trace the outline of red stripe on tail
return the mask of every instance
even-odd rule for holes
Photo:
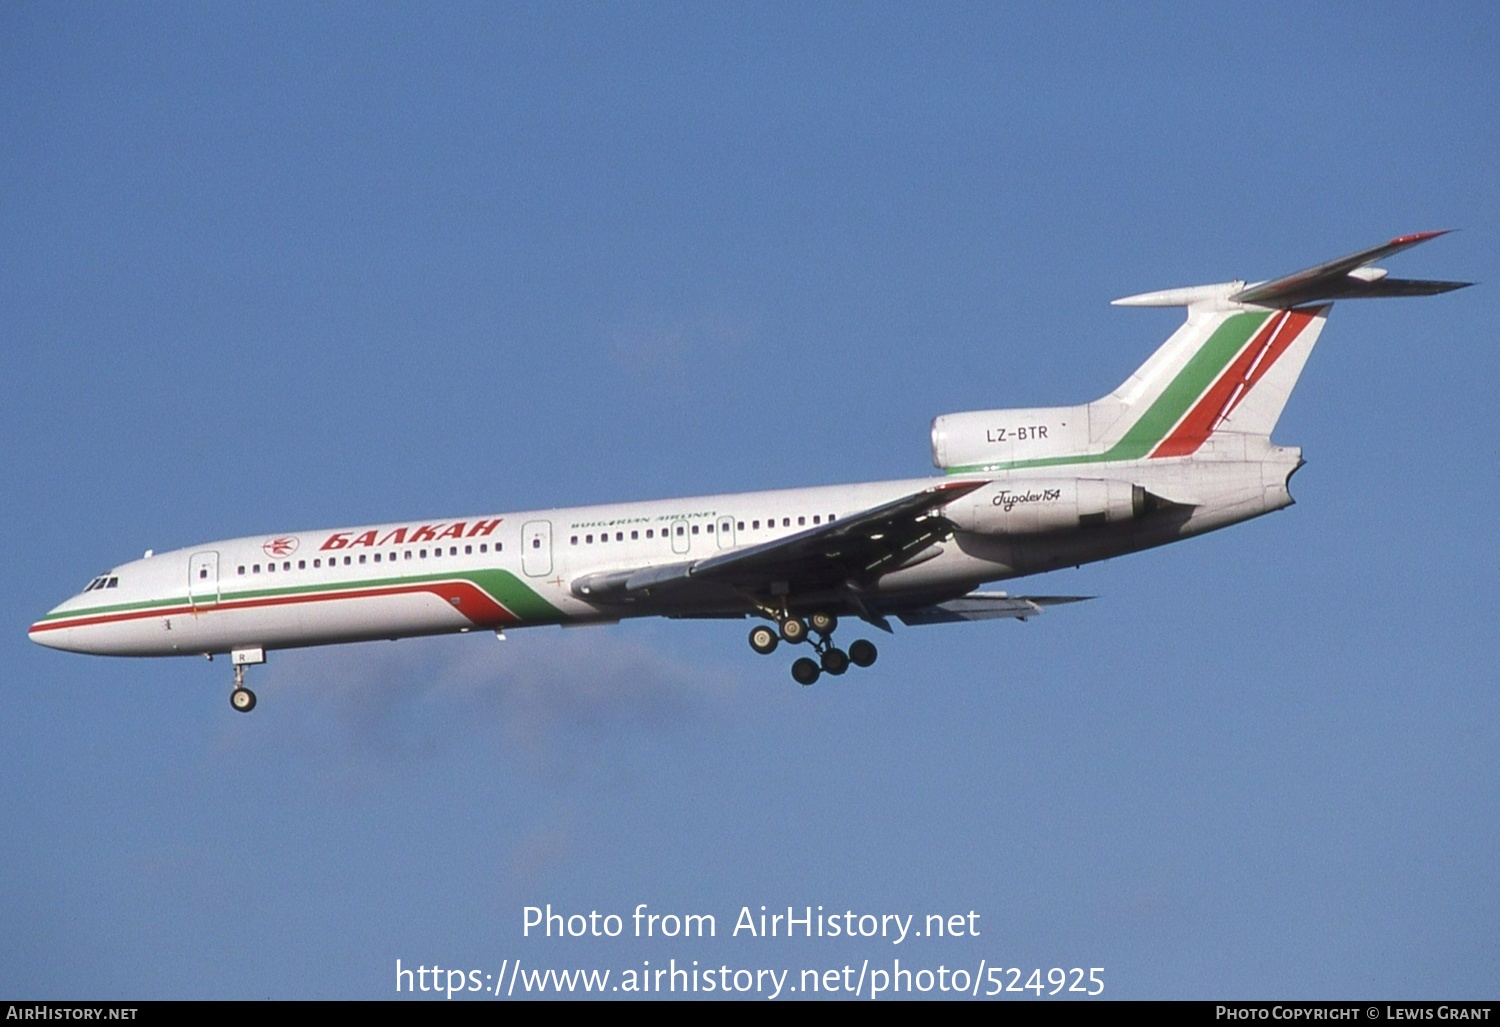
[[[1226,369],[1176,427],[1150,454],[1151,458],[1189,455],[1197,450],[1228,416],[1313,319],[1318,309],[1283,311],[1269,319],[1252,341]]]

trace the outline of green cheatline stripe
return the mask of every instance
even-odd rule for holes
[[[947,469],[945,473],[954,474],[1090,463],[1139,460],[1151,451],[1181,419],[1261,326],[1273,314],[1254,312],[1232,315],[1209,337],[1177,375],[1116,444],[1105,452],[1003,462],[972,464]]]
[[[334,593],[365,589],[458,580],[468,581],[491,595],[498,602],[527,622],[563,619],[561,612],[509,571],[497,569],[371,579],[333,584],[318,584],[220,593],[219,601],[234,601],[324,593]],[[39,622],[179,606],[193,605],[193,600],[184,593],[179,597],[49,613]],[[198,605],[213,605],[201,599]]]

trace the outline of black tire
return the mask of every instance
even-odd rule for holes
[[[749,644],[754,651],[763,655],[769,655],[779,646],[779,639],[775,630],[768,625],[758,625],[751,630],[749,637]]]
[[[806,641],[808,633],[808,627],[804,621],[796,617],[787,617],[780,621],[778,626],[782,640],[790,644],[796,644]]]
[[[873,643],[860,638],[851,644],[848,652],[849,660],[854,664],[862,668],[871,666],[877,660],[878,652]]]
[[[824,651],[821,657],[822,670],[835,676],[844,674],[849,666],[850,658],[844,651],[834,647],[830,647]]]
[[[802,657],[794,662],[791,669],[792,676],[798,683],[804,686],[809,686],[816,682],[821,672],[817,663],[810,658]]]
[[[231,694],[231,705],[237,712],[248,713],[254,709],[257,701],[255,694],[251,690],[244,688],[235,688]]]
[[[832,635],[838,624],[836,616],[826,613],[818,612],[811,615],[808,619],[809,626],[812,630],[825,637]]]

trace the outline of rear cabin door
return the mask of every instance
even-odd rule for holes
[[[552,573],[552,542],[550,521],[544,520],[526,522],[522,528],[522,569],[527,576],[538,577]]]

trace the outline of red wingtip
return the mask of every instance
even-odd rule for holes
[[[1420,242],[1443,235],[1448,234],[1454,230],[1438,230],[1404,235],[1396,238],[1391,241],[1390,245],[1409,244]]]

